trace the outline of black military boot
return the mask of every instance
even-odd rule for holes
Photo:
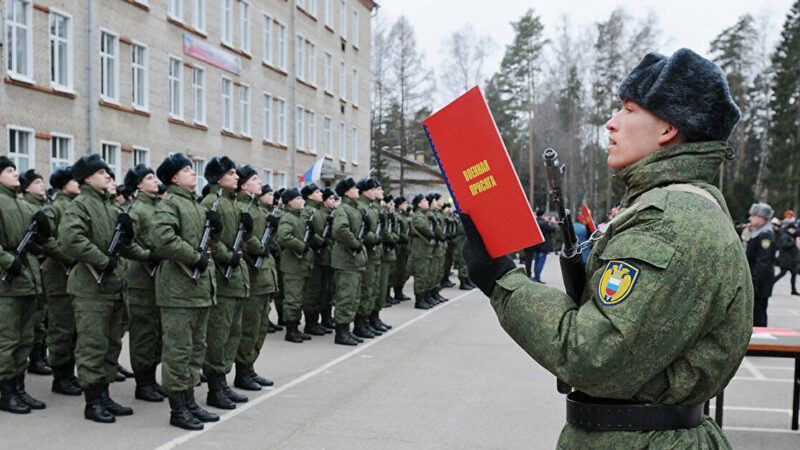
[[[226,375],[222,374],[221,377],[221,384],[223,393],[228,396],[230,400],[236,403],[244,403],[248,402],[248,397],[240,394],[232,390],[227,384]]]
[[[415,297],[415,309],[420,309],[427,310],[431,308],[431,306],[426,300],[426,296],[423,292],[423,294],[417,294]]]
[[[370,317],[365,315],[363,318],[364,325],[371,333],[377,337],[378,336],[382,336],[383,332],[380,330],[372,326],[370,319]]]
[[[315,336],[322,336],[326,334],[325,330],[318,322],[318,318],[319,314],[315,313],[304,313],[305,321],[304,333],[306,333]]]
[[[466,279],[460,279],[460,283],[459,288],[461,290],[470,290],[474,289],[474,286],[471,286],[469,283],[468,279],[464,278]]]
[[[386,332],[391,328],[380,320],[378,311],[375,311],[370,314],[369,321],[371,327],[380,331],[381,332]]]
[[[193,388],[182,392],[188,411],[202,422],[214,422],[219,421],[219,415],[210,412],[202,408],[196,403]]]
[[[364,342],[364,339],[361,338],[356,336],[351,332],[349,323],[345,324],[343,324],[344,330],[349,336],[359,344]]]
[[[439,285],[443,288],[450,288],[455,286],[455,285],[449,278],[449,274],[446,274],[442,279]]]
[[[187,409],[185,399],[183,392],[178,392],[172,395],[169,395],[170,413],[170,425],[189,430],[202,430],[204,427],[202,422],[197,418]]]
[[[288,322],[285,324],[286,330],[285,340],[289,342],[298,343],[302,343],[304,340],[301,335],[297,328],[298,326],[298,322]]]
[[[74,384],[71,378],[73,374],[72,365],[67,363],[66,365],[62,366],[53,367],[54,376],[51,388],[52,392],[70,396],[79,396],[83,393],[80,387]]]
[[[359,342],[355,340],[354,336],[348,331],[349,325],[347,324],[337,324],[336,327],[335,340],[333,341],[337,344],[352,346],[356,346]]]
[[[250,377],[249,367],[239,363],[235,363],[236,371],[234,382],[234,386],[245,390],[254,391],[260,391],[262,386]]]
[[[207,396],[207,404],[214,407],[222,409],[236,409],[236,404],[225,394],[221,380],[224,380],[224,375],[220,374],[208,373],[206,377],[208,381],[208,386],[209,390]]]
[[[389,308],[399,302],[396,302],[387,292],[387,296],[384,301],[384,307],[387,308]]]
[[[102,405],[101,394],[104,388],[101,384],[96,386],[91,386],[84,389],[84,394],[86,403],[84,412],[84,416],[86,419],[101,423],[111,423],[115,422],[115,416],[111,413]]]
[[[23,372],[15,377],[15,386],[17,397],[24,403],[28,405],[32,409],[37,410],[46,409],[46,404],[34,398],[28,394],[25,390],[25,385],[24,381],[25,373]]]
[[[430,290],[426,292],[426,300],[431,306],[435,306],[441,303],[435,296],[433,290]]]
[[[132,408],[121,405],[116,402],[110,398],[108,385],[104,385],[103,389],[101,392],[100,397],[101,403],[106,410],[115,416],[128,416],[133,414]]]
[[[403,294],[402,288],[394,287],[394,296],[395,300],[399,301],[403,301],[410,300],[411,298]]]
[[[40,375],[53,375],[53,369],[46,364],[46,349],[44,345],[40,344],[34,344],[29,355],[29,362],[27,370],[30,373]]]
[[[353,334],[359,337],[364,338],[371,339],[375,337],[375,334],[371,332],[370,328],[366,326],[366,318],[360,314],[356,314],[354,324]]]
[[[247,366],[251,379],[262,386],[266,387],[270,387],[274,385],[273,381],[260,376],[255,372],[253,364]]]
[[[31,409],[17,394],[16,387],[16,379],[14,378],[0,382],[0,410],[1,410],[17,414],[25,414],[30,413]]]
[[[126,379],[128,378],[132,378],[134,377],[134,373],[120,364],[118,364],[117,367],[117,371],[123,375]]]
[[[449,301],[449,299],[442,296],[440,292],[440,288],[436,288],[438,289],[434,289],[433,294],[440,302],[445,302]]]
[[[321,313],[321,325],[330,331],[336,328],[336,325],[332,317],[331,312],[331,307],[324,307]]]
[[[136,382],[135,395],[136,399],[152,402],[160,402],[164,400],[164,396],[156,389],[155,376],[155,367],[140,369],[136,371],[134,377]]]

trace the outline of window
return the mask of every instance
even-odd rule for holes
[[[271,186],[273,185],[274,174],[273,170],[269,168],[265,168],[263,171],[262,178],[262,183],[267,184]]]
[[[149,157],[150,152],[148,148],[142,147],[133,147],[133,165],[135,166],[139,164],[143,164],[149,167],[150,165],[150,155]]]
[[[8,126],[8,158],[12,160],[16,166],[18,174],[35,167],[34,148],[34,144],[33,140],[34,130],[27,128]]]
[[[136,42],[132,46],[132,62],[131,66],[132,72],[132,105],[138,109],[148,109],[148,62],[147,47]]]
[[[72,89],[72,39],[71,18],[65,15],[51,11],[49,18],[50,40],[50,54],[51,82],[54,87],[65,89]]]
[[[311,15],[315,17],[317,16],[318,12],[317,4],[318,0],[308,0],[308,8]]]
[[[240,94],[240,100],[241,134],[245,136],[250,136],[251,132],[250,113],[250,90],[249,86],[243,85],[239,88]]]
[[[354,106],[358,106],[358,71],[357,69],[353,69],[352,74],[352,96],[351,101]]]
[[[353,19],[352,40],[355,47],[359,47],[359,28],[358,30],[359,22],[359,18],[358,11],[354,9],[353,12]]]
[[[332,121],[331,117],[326,116],[324,119],[324,132],[323,141],[324,151],[326,156],[333,156],[332,141]]]
[[[240,49],[249,54],[250,50],[250,23],[249,4],[245,2],[240,2]]]
[[[206,24],[205,22],[206,10],[205,0],[193,0],[192,17],[192,27],[201,32],[205,32]]]
[[[287,145],[286,114],[286,102],[282,99],[278,99],[277,102],[277,135],[278,143],[282,145]]]
[[[342,38],[347,39],[347,26],[346,22],[347,18],[347,8],[345,0],[341,0],[340,7],[340,32]]]
[[[285,25],[279,22],[278,27],[278,67],[286,71],[287,65],[287,50],[286,33],[287,29]]]
[[[273,100],[271,95],[265,91],[263,94],[263,140],[269,142],[273,141],[272,119],[273,121],[272,112],[272,104]]]
[[[339,157],[341,161],[346,161],[346,130],[344,122],[341,122],[339,129],[340,134],[339,145]]]
[[[118,36],[108,31],[101,30],[100,37],[100,88],[101,97],[105,100],[117,103],[119,99],[118,94]]]
[[[324,87],[325,91],[332,92],[333,90],[333,75],[332,71],[333,57],[331,53],[325,51],[324,60]]]
[[[278,190],[283,188],[284,190],[287,186],[287,176],[286,172],[279,171],[277,174],[278,175],[277,180],[277,185],[274,189]]]
[[[308,111],[308,150],[313,153],[317,153],[316,142],[316,115],[314,111]]]
[[[116,175],[118,177],[122,176],[120,169],[120,143],[106,142],[104,140],[101,144],[101,159],[106,162],[106,163]]]
[[[272,53],[273,55],[272,46],[272,28],[273,20],[271,16],[264,14],[263,17],[264,26],[263,29],[263,61],[268,64],[272,64],[273,60]]]
[[[297,6],[301,8],[306,9],[306,0],[297,0]]]
[[[333,9],[333,0],[324,0],[324,9],[325,7],[324,16],[324,23],[328,28],[333,28],[333,16],[334,18]]]
[[[193,168],[196,174],[199,174],[196,178],[196,194],[201,196],[203,188],[207,185],[207,181],[204,176],[205,168],[206,164],[206,160],[201,158],[194,158],[193,164]]]
[[[221,5],[222,9],[221,16],[221,39],[223,43],[231,45],[233,40],[233,0],[221,0]]]
[[[305,80],[305,65],[304,56],[305,40],[303,36],[299,34],[297,34],[295,62],[296,75],[298,79]]]
[[[355,125],[352,129],[352,134],[351,163],[358,163],[358,131]]]
[[[194,105],[194,122],[200,124],[206,124],[206,102],[205,89],[206,81],[205,70],[199,67],[195,66],[192,72],[192,86]]]
[[[308,82],[313,85],[316,85],[316,45],[313,43],[309,43],[308,54]]]
[[[169,112],[170,116],[181,119],[183,118],[183,95],[182,80],[183,82],[182,71],[183,65],[181,59],[169,56]]]
[[[183,11],[183,0],[169,0],[168,15],[169,17],[178,21],[182,23]]]
[[[340,61],[340,78],[339,95],[341,99],[346,99],[346,85],[347,87],[346,78],[346,67],[344,61]]]
[[[232,131],[233,127],[233,83],[231,79],[223,77],[221,90],[222,100],[222,129],[228,131]]]
[[[304,126],[304,111],[303,107],[298,105],[296,109],[295,124],[296,149],[305,149],[305,145],[304,134],[305,131]]]
[[[72,136],[58,135],[51,133],[52,137],[50,141],[51,151],[51,162],[50,167],[51,173],[57,169],[69,166],[72,160]]]
[[[6,47],[7,67],[9,75],[19,77],[27,80],[31,79],[33,75],[32,32],[31,28],[32,20],[32,3],[27,0],[8,0],[6,4],[6,31],[7,41],[3,43]]]

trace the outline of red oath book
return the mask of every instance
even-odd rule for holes
[[[469,214],[481,235],[491,257],[498,257],[543,242],[543,237],[481,90],[476,86],[425,120],[423,124],[442,173],[458,211]]]

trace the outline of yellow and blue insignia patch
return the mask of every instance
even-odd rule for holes
[[[612,260],[607,263],[598,282],[597,291],[598,297],[602,304],[607,305],[615,305],[624,301],[632,292],[638,279],[639,272],[639,268],[627,262],[616,260]]]
[[[771,245],[771,241],[768,239],[762,239],[761,241],[761,245],[763,249],[769,249]]]

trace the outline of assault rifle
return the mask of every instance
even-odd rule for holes
[[[367,217],[366,213],[362,218],[361,225],[358,233],[357,238],[359,242],[359,248],[353,251],[353,255],[357,255],[360,249],[360,246],[362,242],[366,228]]]
[[[25,262],[25,256],[29,250],[29,246],[34,235],[38,230],[38,220],[33,219],[28,228],[25,234],[15,250],[16,255],[18,255],[21,261]],[[41,211],[46,214],[52,207],[52,203],[58,194],[50,195],[51,191],[49,189],[46,193],[47,203]],[[14,276],[11,272],[7,271],[2,275],[2,282],[9,286]]]
[[[437,239],[434,226],[435,218],[432,216],[428,216],[429,226],[429,227],[432,237],[430,240],[430,245],[433,246],[438,246]]]
[[[383,222],[384,221],[378,220],[378,222],[375,233],[378,239],[378,243],[377,243],[372,246],[372,250],[373,252],[377,250],[377,249],[380,244],[380,236],[382,232]]]
[[[312,233],[313,219],[317,211],[315,209],[307,221],[303,239],[304,248],[301,254],[301,258],[305,253],[309,247],[308,241]]]
[[[205,254],[207,252],[210,241],[211,227],[211,222],[209,218],[207,218],[205,223],[204,230],[200,245],[199,250],[201,254]],[[213,204],[211,210],[212,211],[216,212],[224,189],[219,189],[217,193],[217,198]],[[196,267],[193,272],[192,277],[196,284],[199,284],[199,280],[201,275],[200,269]]]
[[[121,223],[117,223],[114,235],[106,253],[109,258],[116,258],[119,248],[118,250],[119,241],[123,232]],[[135,203],[140,191],[137,189],[133,194],[131,201],[126,208],[124,212],[127,216],[130,212]],[[108,270],[103,270],[97,278],[97,285],[103,286],[107,277],[111,274]]]
[[[332,222],[334,214],[337,210],[334,207],[329,215],[326,219],[326,223],[321,237],[322,237],[323,241],[327,240],[330,236],[332,226]],[[319,254],[323,251],[322,250],[326,244],[324,242],[322,246],[316,250],[316,253]]]
[[[269,240],[274,230],[268,218],[267,222],[267,226],[261,239],[261,243],[265,248],[265,252],[268,251]],[[254,267],[257,269],[261,269],[265,256],[259,256],[254,263]],[[278,210],[282,208],[282,204],[274,208],[269,217],[275,217]]]
[[[232,250],[234,253],[238,253],[241,247],[243,239],[244,232],[244,223],[240,220],[237,233]],[[228,282],[232,276],[234,268],[230,263],[226,268],[225,278]],[[246,209],[245,208],[245,213],[249,213],[255,198],[255,194],[250,194],[251,199]]]

